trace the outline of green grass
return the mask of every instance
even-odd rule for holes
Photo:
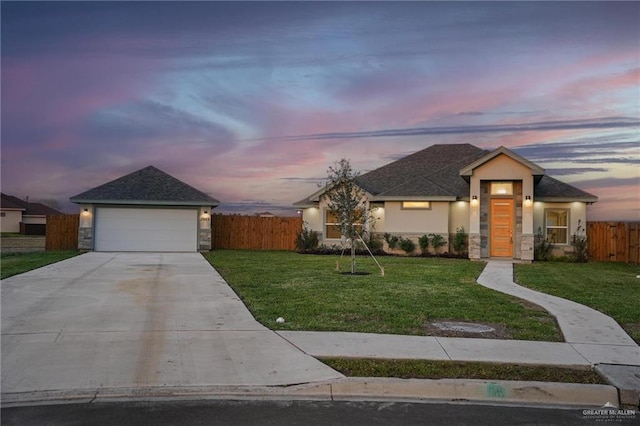
[[[436,320],[457,320],[497,324],[507,328],[511,338],[526,340],[562,341],[554,318],[544,311],[530,306],[516,298],[488,289],[475,282],[485,264],[459,259],[392,257],[383,257],[379,259],[385,269],[385,277],[381,276],[376,266],[370,258],[358,257],[358,270],[372,272],[366,276],[345,276],[336,271],[336,262],[341,261],[339,256],[304,255],[287,252],[221,250],[204,254],[207,258],[234,289],[259,322],[271,329],[364,332],[415,335],[427,335],[426,324]],[[343,271],[349,268],[349,259],[345,257],[341,262]],[[280,325],[275,322],[276,317],[284,317],[286,322]]]
[[[4,279],[11,276],[25,272],[78,255],[79,251],[54,251],[50,252],[13,253],[4,253],[0,254],[0,279]]]
[[[507,380],[536,381],[593,384],[604,384],[603,379],[593,371],[589,370],[544,366],[532,366],[513,364],[499,364],[476,362],[435,361],[419,360],[389,360],[367,359],[321,358],[325,364],[347,376],[354,377],[385,377],[431,379],[459,379]]]
[[[515,273],[516,281],[520,284],[533,289],[577,302],[598,310],[614,318],[636,342],[640,343],[640,278],[635,277],[640,274],[640,267],[636,265],[611,262],[596,262],[581,264],[554,262],[540,262],[528,265],[516,265]]]

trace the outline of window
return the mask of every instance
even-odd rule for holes
[[[326,226],[325,238],[337,238],[337,239],[341,238],[340,223],[336,213],[330,210],[325,210],[325,228]]]
[[[325,212],[325,239],[341,239],[342,236],[340,228],[340,223],[339,219],[337,215],[334,211],[326,209]],[[357,232],[361,234],[362,232],[362,225],[357,225],[356,228]]]
[[[403,201],[402,204],[402,209],[430,209],[430,202],[428,201]]]
[[[491,185],[491,195],[513,195],[513,183],[511,182],[492,182]]]
[[[568,240],[569,232],[568,228],[569,218],[569,209],[547,209],[545,212],[545,216],[546,236],[547,240],[553,244],[568,244]]]

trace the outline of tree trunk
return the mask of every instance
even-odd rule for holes
[[[353,239],[351,239],[351,273],[354,274],[355,274],[356,270],[356,252],[355,245]]]

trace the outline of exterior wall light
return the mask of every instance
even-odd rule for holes
[[[530,195],[526,195],[525,198],[525,203],[528,207],[529,206],[532,204],[532,200]]]
[[[473,195],[471,200],[471,204],[475,206],[476,205],[478,204],[478,199],[477,195]]]
[[[84,209],[82,213],[83,216],[89,216],[90,214],[89,210],[88,208],[84,208]]]

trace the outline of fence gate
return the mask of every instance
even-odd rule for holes
[[[78,247],[78,238],[79,214],[73,215],[57,215],[47,216],[45,248],[46,251],[66,250],[76,250]]]
[[[640,227],[640,222],[587,222],[587,229],[589,260],[640,263],[640,251],[639,247]]]

